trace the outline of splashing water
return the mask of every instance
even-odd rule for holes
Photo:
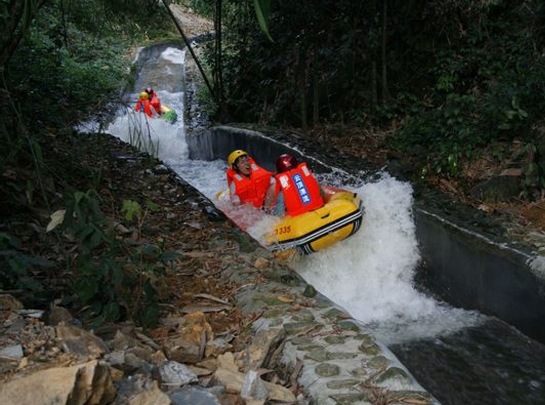
[[[414,271],[420,259],[411,209],[412,205],[412,190],[409,184],[396,180],[385,173],[379,181],[364,184],[357,188],[344,187],[358,193],[365,208],[364,223],[360,231],[350,238],[329,248],[297,261],[293,265],[303,278],[323,294],[344,308],[355,318],[374,331],[385,344],[451,332],[480,321],[481,317],[476,313],[455,309],[440,303],[417,291],[413,284]]]
[[[128,110],[126,114],[118,117],[105,131],[151,155],[160,159],[167,164],[174,164],[182,159],[187,159],[189,155],[189,150],[185,139],[183,127],[175,123],[171,124],[160,118],[148,118],[146,114],[133,112],[132,110]]]

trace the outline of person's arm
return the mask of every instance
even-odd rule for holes
[[[229,192],[231,201],[233,205],[240,205],[241,203],[241,201],[239,197],[236,193],[236,187],[234,182],[232,182],[229,188]]]
[[[265,211],[270,212],[274,206],[275,202],[275,194],[276,180],[274,176],[271,176],[270,180],[270,184],[269,187],[266,192],[263,204],[263,209],[264,207]]]
[[[276,204],[272,210],[272,214],[276,216],[283,216],[285,213],[286,209],[285,205],[284,194],[281,190],[276,198]]]

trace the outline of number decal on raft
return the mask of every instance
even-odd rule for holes
[[[276,235],[280,235],[290,233],[291,229],[291,225],[287,225],[289,226],[283,226],[275,229],[275,233]]]

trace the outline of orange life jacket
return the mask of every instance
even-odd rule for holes
[[[262,208],[265,195],[270,185],[270,181],[272,173],[262,168],[256,164],[254,160],[250,158],[251,168],[250,179],[242,175],[235,170],[231,168],[227,170],[227,180],[229,188],[231,189],[231,185],[234,181],[235,187],[235,193],[240,199],[242,203],[250,203],[258,208]]]
[[[153,117],[157,115],[155,111],[152,108],[149,100],[145,99],[139,99],[136,106],[135,111],[139,112],[142,111],[148,115],[149,117]]]
[[[281,190],[284,194],[284,200],[287,214],[291,216],[296,216],[323,206],[324,202],[320,192],[320,186],[310,171],[305,163],[301,163],[295,168],[286,172],[276,175],[276,185],[275,194],[277,197]]]

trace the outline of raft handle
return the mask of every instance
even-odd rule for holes
[[[330,216],[330,212],[327,213],[319,218],[324,219]]]

